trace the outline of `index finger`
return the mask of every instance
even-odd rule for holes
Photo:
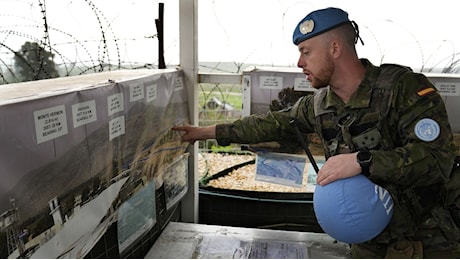
[[[173,126],[171,129],[175,131],[185,131],[190,127],[188,126]]]

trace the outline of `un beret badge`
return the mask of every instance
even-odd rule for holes
[[[314,28],[314,24],[313,20],[308,20],[304,22],[299,26],[299,28],[300,32],[305,35],[306,34],[312,32]]]

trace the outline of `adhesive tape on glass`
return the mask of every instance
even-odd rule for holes
[[[390,221],[393,214],[393,201],[389,192],[380,186],[375,184],[361,174],[350,178],[341,179],[324,186],[317,185],[313,196],[315,214],[319,224],[327,234],[339,241],[352,244],[357,243],[361,243],[370,240],[383,231]]]

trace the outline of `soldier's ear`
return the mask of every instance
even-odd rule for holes
[[[341,54],[343,50],[343,47],[341,42],[337,40],[335,40],[331,42],[330,47],[330,54],[335,58],[339,57]]]

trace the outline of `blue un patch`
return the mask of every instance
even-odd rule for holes
[[[424,118],[419,121],[415,126],[414,130],[415,134],[420,140],[428,142],[435,140],[439,135],[440,133],[440,127],[438,123],[432,119],[430,118]]]

